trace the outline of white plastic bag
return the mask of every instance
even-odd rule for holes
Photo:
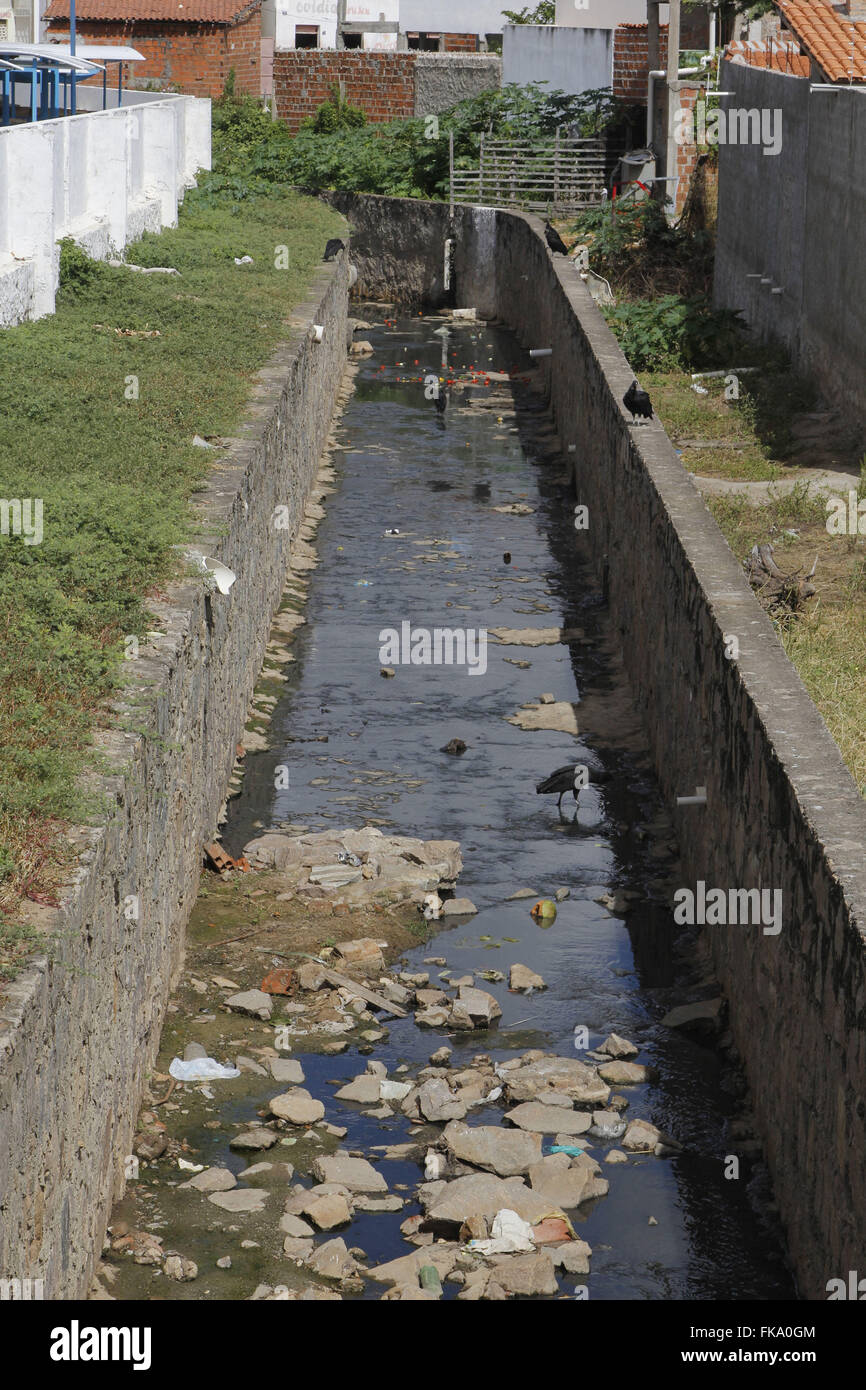
[[[486,1240],[470,1240],[469,1249],[487,1255],[532,1252],[535,1248],[531,1225],[512,1210],[502,1209],[494,1218],[491,1229],[491,1238]]]
[[[238,1068],[224,1065],[209,1057],[200,1057],[185,1061],[175,1057],[169,1067],[169,1074],[178,1081],[187,1082],[206,1081],[235,1078],[239,1076],[240,1072]]]

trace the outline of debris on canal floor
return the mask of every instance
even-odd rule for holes
[[[272,870],[266,883],[269,890],[313,899],[328,895],[331,902],[345,904],[414,902],[421,905],[425,895],[435,890],[452,890],[462,867],[459,844],[454,840],[424,841],[417,838],[384,835],[377,827],[367,826],[357,830],[326,831],[293,836],[283,833],[268,833],[247,843],[243,855],[253,868]]]
[[[508,334],[473,321],[449,376],[471,394],[439,419],[422,396],[430,323],[386,335],[369,315],[375,359],[354,361],[313,499],[308,506],[220,825],[190,924],[184,972],[167,1011],[158,1060],[142,1105],[125,1194],[114,1210],[92,1297],[120,1299],[490,1301],[519,1298],[664,1297],[693,1283],[700,1291],[736,1277],[754,1297],[784,1286],[753,1237],[750,1204],[724,1180],[719,1154],[754,1142],[746,1113],[728,1139],[704,1005],[679,1028],[677,1010],[718,987],[678,955],[668,904],[678,847],[649,770],[644,738],[592,575],[575,557],[562,445],[547,412],[540,372],[494,367],[527,361]],[[427,605],[433,621],[482,627],[497,608],[485,683],[446,671],[381,665],[378,633]],[[569,824],[533,794],[540,774],[569,760],[611,772],[602,793],[588,785]],[[214,1080],[178,1082],[169,1068],[198,1056],[225,1068]],[[391,369],[423,360],[420,376],[402,380]]]

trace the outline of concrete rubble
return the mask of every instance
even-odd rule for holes
[[[470,1053],[465,1035],[477,1032],[494,1043],[502,1006],[494,993],[446,966],[446,955],[426,958],[424,970],[385,966],[385,943],[370,935],[345,939],[292,967],[284,995],[264,996],[272,1010],[263,1018],[258,990],[241,988],[244,981],[219,977],[224,1009],[243,1015],[264,1036],[317,1037],[322,1056],[334,1050],[333,1032],[371,1052],[364,1036],[387,1037],[386,1022],[397,1009],[421,1028],[446,1029],[452,1041],[431,1049],[427,1065],[392,1065],[370,1058],[354,1076],[344,1071],[323,1089],[318,1069],[245,1040],[240,1080],[219,1085],[258,1085],[257,1119],[235,1124],[228,1147],[250,1165],[238,1174],[217,1163],[180,1182],[185,1201],[223,1210],[239,1237],[259,1217],[277,1235],[287,1282],[257,1285],[253,1300],[339,1298],[365,1291],[388,1301],[434,1301],[452,1295],[463,1301],[566,1297],[590,1270],[592,1251],[573,1226],[608,1195],[612,1169],[645,1155],[661,1158],[678,1150],[677,1142],[643,1118],[623,1118],[630,1102],[611,1087],[641,1087],[655,1073],[635,1060],[640,1048],[613,1032],[579,1058],[533,1048],[497,1061],[487,1052]],[[457,844],[345,834],[328,842],[362,858],[361,877],[337,885],[313,870],[324,861],[322,837],[266,835],[245,847],[251,861],[267,865],[297,891],[341,893],[384,880],[390,892],[420,896],[460,872]],[[372,1265],[349,1235],[359,1214],[394,1216],[408,1252]],[[113,1246],[181,1281],[197,1277],[196,1264],[144,1233]],[[355,1148],[344,1144],[353,1114],[408,1126],[407,1140]],[[546,987],[540,974],[516,963],[508,971],[478,971],[495,987],[534,995]],[[394,1162],[415,1166],[415,1182],[392,1182],[387,1167]],[[262,1161],[261,1152],[288,1144],[293,1163]],[[172,1147],[155,1147],[152,1167],[171,1158]],[[238,1255],[223,1251],[221,1269],[236,1268]],[[144,1137],[158,1136],[159,1124],[151,1111]],[[100,1282],[98,1297],[112,1297]]]
[[[421,902],[426,894],[439,889],[452,891],[463,865],[457,840],[425,841],[417,838],[386,835],[373,826],[357,830],[350,829],[295,835],[271,832],[253,839],[244,848],[244,855],[254,869],[273,871],[272,880],[278,891],[310,898],[327,896],[332,902],[360,905],[373,899],[390,903]],[[459,910],[469,912],[475,911],[470,903]]]

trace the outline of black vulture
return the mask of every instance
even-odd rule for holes
[[[623,397],[623,403],[632,415],[632,424],[636,423],[636,417],[640,416],[649,419],[653,419],[653,411],[649,395],[639,387],[635,379]]]
[[[345,249],[345,243],[336,237],[328,240],[323,258],[325,262],[335,259],[339,252]]]
[[[568,250],[560,235],[551,225],[549,221],[545,221],[545,237],[549,247],[552,252],[564,255],[568,255]]]
[[[559,794],[557,809],[561,811],[561,801],[568,792],[572,793],[576,803],[582,786],[600,784],[608,781],[608,774],[604,771],[589,767],[585,764],[569,764],[559,768],[536,785],[536,794]],[[577,772],[585,774],[586,780],[582,780],[575,786]]]

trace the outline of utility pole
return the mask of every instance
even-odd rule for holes
[[[676,122],[676,115],[680,102],[678,73],[679,69],[680,25],[680,0],[669,0],[669,12],[666,84],[667,88],[666,155],[665,166],[666,188],[668,196],[675,198],[678,146],[675,138]]]
[[[659,7],[662,0],[648,0],[647,7],[648,51],[648,67],[650,71],[658,70],[660,61],[659,52],[660,45],[659,28]]]

